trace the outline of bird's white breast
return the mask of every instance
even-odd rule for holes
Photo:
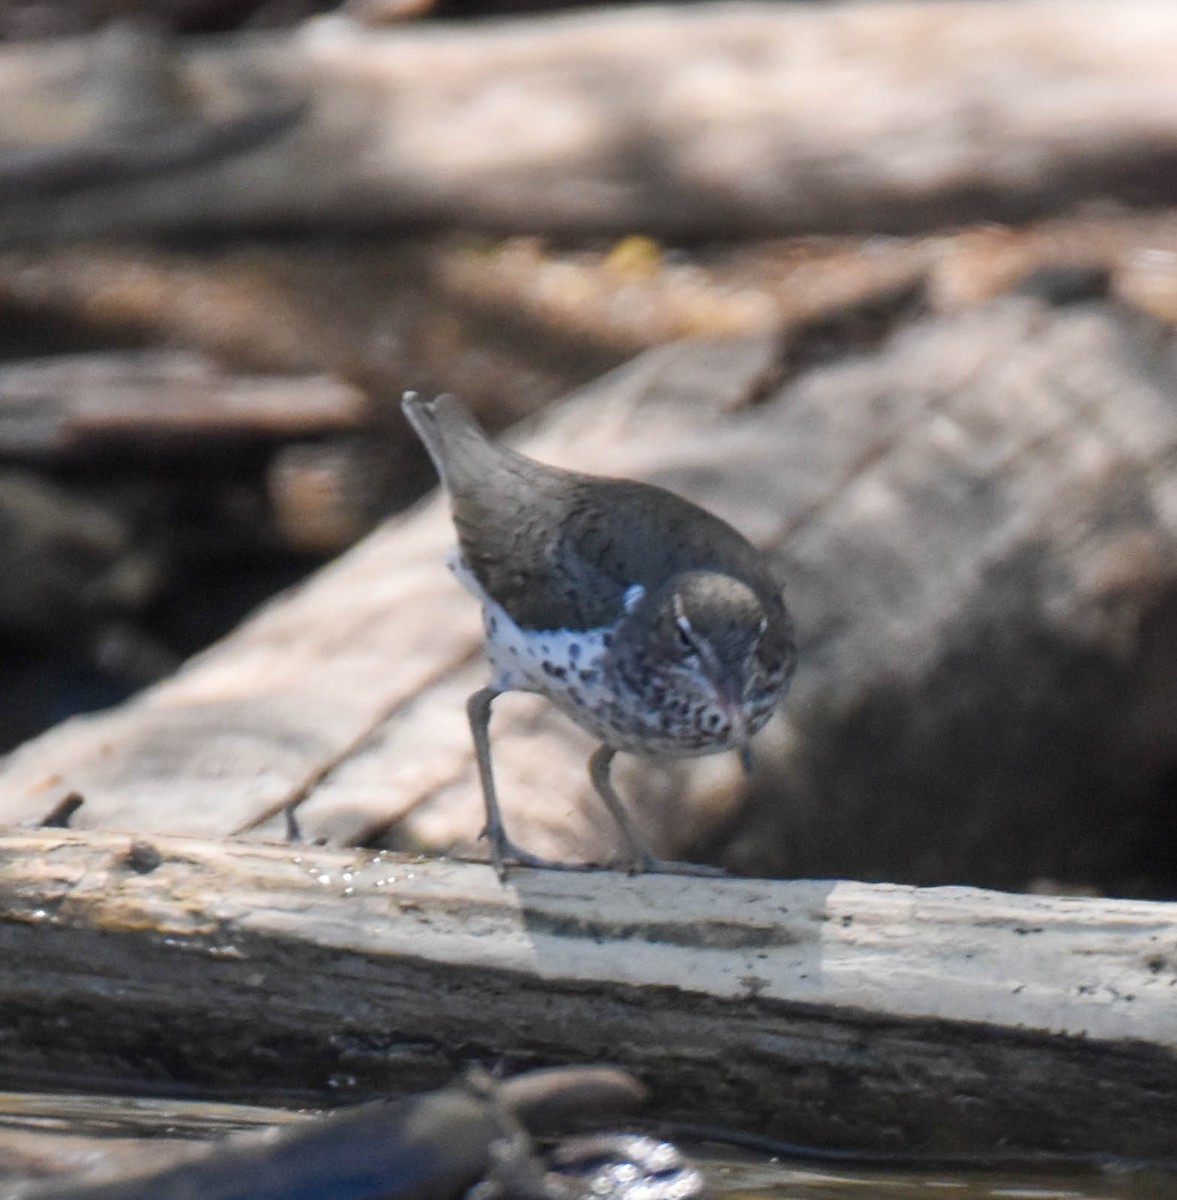
[[[608,652],[609,629],[573,630],[558,629],[541,631],[521,629],[503,608],[487,594],[455,551],[448,560],[448,565],[458,579],[480,601],[486,634],[486,647],[492,670],[491,686],[502,691],[516,690],[539,692],[549,697],[581,722],[612,699],[604,678],[604,660]]]

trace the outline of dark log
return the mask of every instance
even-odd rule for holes
[[[517,1065],[607,1060],[632,1071],[651,1087],[653,1114],[759,1131],[807,1143],[901,1150],[1034,1150],[1172,1157],[1177,1038],[1172,996],[1177,985],[1177,906],[1143,902],[1013,896],[958,888],[926,889],[829,881],[714,880],[517,871],[504,888],[487,866],[348,851],[44,830],[7,833],[0,841],[0,1073],[13,1084],[196,1087],[207,1093],[289,1087],[353,1097],[440,1086],[459,1062],[507,1060]]]
[[[0,467],[0,543],[3,547],[4,571],[0,578],[0,625],[12,636],[54,639],[59,646],[82,641],[97,627],[142,608],[157,594],[161,575],[160,565],[152,554],[139,552],[134,542],[131,518],[114,503],[38,475],[26,467]]]
[[[146,146],[123,143],[116,170],[84,140],[98,121],[81,85],[105,59],[87,44],[6,48],[0,58],[0,143],[8,146],[10,193],[37,187],[31,161],[50,144],[45,183],[33,200],[13,194],[0,215],[4,240],[266,225],[372,227],[424,221],[561,234],[648,231],[667,236],[857,230],[909,231],[980,219],[1021,220],[1093,197],[1172,200],[1177,147],[1173,73],[1177,13],[1154,3],[1008,3],[685,6],[568,15],[548,20],[431,26],[374,32],[339,18],[310,23],[284,39],[245,36],[184,48],[177,66],[180,89],[201,99],[205,123],[152,129]],[[235,138],[237,154],[202,165],[197,150]],[[179,161],[189,169],[131,179],[152,165],[172,168]],[[214,122],[225,112],[239,118],[218,138]],[[78,189],[49,198],[48,183]]]

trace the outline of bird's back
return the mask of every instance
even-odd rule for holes
[[[684,571],[709,570],[736,575],[751,586],[770,610],[780,606],[780,590],[762,555],[726,522],[677,495],[650,484],[571,472],[541,464],[489,439],[459,400],[444,396],[431,401],[406,397],[405,411],[426,446],[449,493],[463,559],[480,586],[524,629],[592,629],[614,623],[623,610],[626,593],[635,583],[649,591]]]

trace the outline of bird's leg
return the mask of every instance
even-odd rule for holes
[[[495,688],[486,687],[469,696],[467,710],[474,744],[476,760],[486,813],[486,821],[483,832],[488,840],[491,859],[500,880],[506,877],[506,862],[511,846],[504,829],[495,789],[489,743],[489,723],[492,703],[500,693]]]
[[[591,781],[619,827],[626,845],[630,873],[648,872],[708,876],[724,876],[728,873],[719,868],[701,864],[675,862],[663,859],[653,853],[641,835],[613,786],[611,778],[611,766],[617,750],[607,745],[601,745],[589,759],[589,772]]]
[[[503,823],[494,783],[489,740],[489,724],[492,702],[502,693],[494,687],[486,687],[472,694],[467,701],[467,711],[473,739],[477,766],[486,812],[486,822],[483,832],[488,841],[491,861],[500,880],[506,880],[508,865],[519,865],[527,867],[572,870],[587,870],[587,864],[569,864],[542,858],[519,847],[507,836]]]
[[[613,787],[611,779],[611,766],[617,750],[603,743],[593,754],[589,761],[589,776],[595,788],[619,827],[626,845],[626,850],[631,871],[635,873],[655,869],[660,861],[648,846]]]
[[[40,822],[40,828],[70,828],[71,817],[84,805],[84,799],[81,794],[75,791],[71,791],[56,804],[51,809]]]

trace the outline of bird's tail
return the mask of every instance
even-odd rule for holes
[[[402,409],[430,455],[444,486],[452,493],[461,492],[467,482],[475,480],[485,473],[488,456],[495,454],[496,447],[463,403],[452,395],[444,394],[432,399],[427,399],[410,390],[402,397]]]

